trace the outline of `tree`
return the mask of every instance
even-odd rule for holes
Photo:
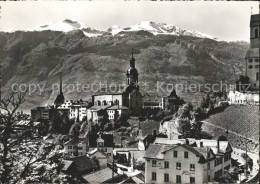
[[[238,80],[236,80],[236,89],[237,91],[241,91],[245,92],[244,91],[249,89],[250,87],[249,77],[248,76],[240,75]]]
[[[30,142],[25,141],[26,137],[26,131],[18,133],[15,129],[15,113],[20,106],[25,100],[25,93],[16,93],[12,92],[9,96],[5,98],[0,100],[0,140],[3,146],[3,154],[1,155],[0,175],[1,183],[16,183],[25,181],[27,177],[31,177],[32,173],[35,169],[36,166],[44,162],[46,162],[45,164],[49,166],[56,159],[51,159],[52,153],[53,151],[57,151],[58,154],[60,150],[55,149],[56,144],[46,144],[40,139],[35,139],[31,138]],[[60,169],[60,165],[56,162],[53,166],[55,167],[59,165]],[[54,169],[50,172],[54,175],[56,170]],[[38,171],[40,172],[44,172],[44,167]],[[59,155],[58,158],[62,158]]]
[[[10,150],[11,140],[11,136],[14,132],[15,114],[15,113],[19,107],[25,100],[25,94],[27,93],[16,93],[12,92],[7,98],[1,99],[0,104],[0,132],[1,141],[3,145],[3,158],[1,159],[3,167],[3,170],[1,176],[1,183],[5,183],[10,180],[10,169],[7,164],[7,163],[11,161],[8,159],[8,155]]]

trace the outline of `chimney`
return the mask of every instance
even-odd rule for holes
[[[185,140],[186,145],[189,145],[189,141],[190,140],[186,139]]]

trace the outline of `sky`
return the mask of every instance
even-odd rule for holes
[[[113,25],[117,25],[121,27],[126,27],[140,23],[142,21],[153,21],[159,23],[167,23],[172,24],[184,29],[194,30],[208,34],[222,40],[231,41],[242,40],[249,41],[249,27],[251,11],[251,6],[253,9],[253,14],[259,13],[259,3],[255,1],[214,1],[170,1],[158,1],[154,2],[150,1],[64,1],[22,1],[20,2],[8,1],[6,2],[0,2],[1,9],[0,30],[13,29],[15,30],[31,28],[39,25],[43,25],[52,22],[59,22],[68,19],[76,20],[96,29],[102,30],[106,30]]]

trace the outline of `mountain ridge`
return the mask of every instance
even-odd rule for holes
[[[196,31],[192,30],[185,30],[173,25],[174,24],[160,23],[156,23],[152,21],[142,21],[138,24],[122,28],[116,25],[112,26],[105,31],[98,30],[90,27],[83,23],[79,22],[75,20],[67,19],[64,20],[60,22],[53,22],[46,24],[27,29],[19,30],[3,30],[3,32],[27,31],[29,32],[38,31],[50,30],[55,31],[68,32],[76,30],[82,30],[85,35],[89,37],[94,37],[109,33],[113,35],[114,36],[122,32],[146,31],[147,31],[155,35],[159,34],[178,35],[178,36],[182,35],[193,36],[218,40],[220,40],[210,35]]]
[[[240,74],[244,74],[245,70],[244,56],[250,44],[244,42],[231,42],[217,41],[213,39],[197,37],[186,35],[153,34],[147,31],[142,30],[130,32],[125,32],[112,36],[112,34],[105,33],[95,37],[87,37],[82,30],[77,30],[66,32],[46,30],[42,31],[26,32],[21,31],[11,32],[0,32],[0,59],[2,71],[1,74],[3,79],[2,88],[3,96],[8,95],[13,84],[34,84],[45,85],[43,93],[39,96],[39,90],[27,97],[26,101],[21,108],[28,109],[41,105],[52,104],[57,94],[52,92],[52,84],[59,84],[59,70],[63,71],[64,92],[65,98],[75,100],[82,98],[88,100],[94,92],[70,92],[67,88],[69,84],[74,84],[78,81],[82,84],[97,84],[105,81],[109,83],[120,84],[125,83],[125,77],[126,71],[129,67],[129,60],[132,48],[134,48],[134,56],[136,60],[136,66],[139,72],[140,88],[141,92],[157,92],[156,87],[157,82],[165,82],[164,89],[166,84],[183,84],[187,83],[202,84],[210,83],[211,84],[222,81],[228,84],[233,84]],[[184,92],[179,92],[179,96],[195,104],[201,100],[202,94],[199,93]],[[158,91],[159,94],[167,94],[168,91]],[[148,81],[148,85],[145,89],[143,83]]]

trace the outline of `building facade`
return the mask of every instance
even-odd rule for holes
[[[206,147],[202,148],[196,148],[186,145],[168,145],[154,144],[150,145],[145,154],[145,183],[207,183],[213,179],[214,175],[212,171],[214,167],[215,156],[211,149]]]

